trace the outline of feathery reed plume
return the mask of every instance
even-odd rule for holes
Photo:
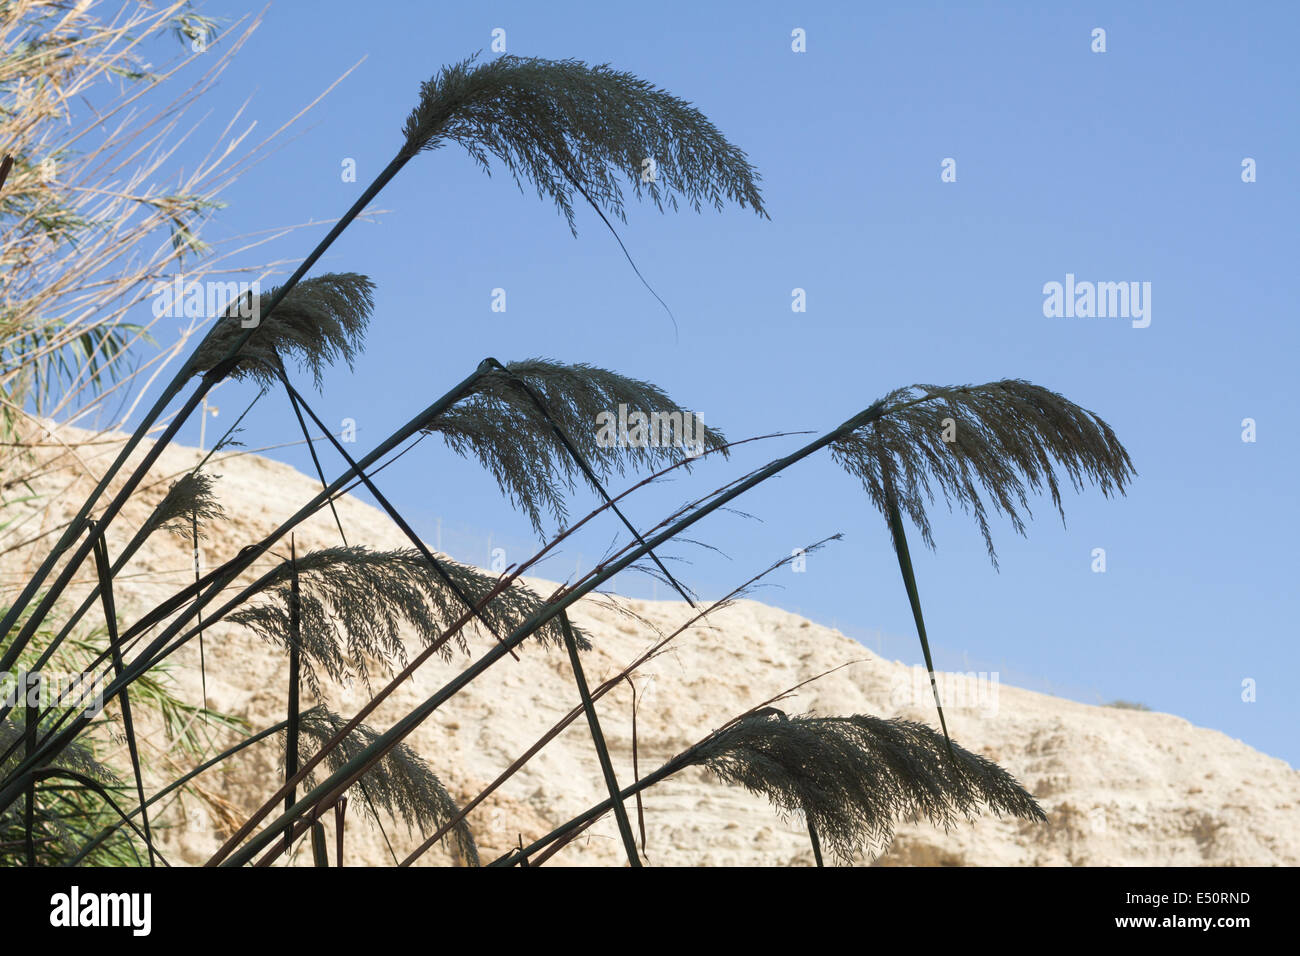
[[[233,834],[206,865],[219,865],[228,860],[232,864],[237,861],[246,862],[258,848],[250,845],[235,852],[235,847],[248,836],[284,794],[287,788],[282,788],[277,794],[255,811],[237,832]],[[513,646],[522,642],[554,619],[556,598],[553,594],[547,606],[553,609],[533,615],[498,646],[489,650],[481,660],[462,675],[466,683],[473,679],[472,670],[480,672],[490,666],[496,658],[496,652],[509,653]],[[441,647],[441,642],[423,650],[407,668],[367,702],[352,720],[358,723],[377,707],[412,673]],[[514,583],[523,572],[533,566],[565,538],[604,511],[607,505],[602,505],[553,540],[540,551],[504,576],[497,588]],[[616,571],[605,569],[595,580],[588,580],[565,593],[559,600],[565,608],[583,594],[588,593],[602,580]],[[402,737],[424,717],[416,714],[409,714],[402,722],[402,727],[390,729],[384,744],[396,737]],[[685,466],[686,461],[679,461],[644,479],[623,494],[644,486],[670,472]],[[412,424],[427,422],[447,406],[441,398],[438,404],[426,410],[412,420]],[[458,395],[471,388],[478,374],[484,371],[485,362],[480,365],[479,371],[465,380],[447,395]],[[279,829],[290,824],[291,814],[287,814],[269,826]],[[728,447],[754,441],[770,436],[762,436],[731,443]],[[665,532],[656,536],[656,543],[661,543],[672,535]],[[439,701],[426,701],[425,708],[436,709]],[[457,629],[470,618],[465,617],[453,627]],[[0,789],[0,801],[7,795]],[[329,784],[322,784],[316,790],[322,790]],[[648,546],[642,546],[642,552],[650,550]],[[741,492],[732,490],[733,495]]]
[[[412,626],[426,644],[433,644],[447,625],[460,619],[465,611],[459,599],[419,552],[412,549],[374,551],[358,546],[323,549],[300,556],[296,561],[302,589],[298,598],[303,672],[314,695],[321,696],[317,666],[335,681],[344,681],[355,671],[366,682],[369,678],[368,659],[405,664],[406,652],[399,633],[403,622]],[[291,621],[286,608],[291,607],[291,569],[284,565],[268,578],[267,591],[273,596],[269,603],[245,606],[228,615],[229,621],[247,626],[267,640],[287,648],[293,646]],[[482,619],[504,633],[538,611],[545,602],[518,582],[480,609]],[[448,559],[439,561],[450,578],[476,605],[496,584],[494,577]],[[561,647],[565,637],[558,621],[537,632],[538,638]],[[463,629],[456,634],[456,643],[468,653]],[[590,642],[578,634],[578,646],[588,650]],[[440,649],[444,659],[451,656],[449,642]]]
[[[196,469],[171,484],[166,494],[114,561],[110,576],[118,574],[156,530],[164,529],[178,537],[196,539],[202,535],[200,522],[224,517],[224,511],[211,491],[216,478]],[[43,666],[101,595],[102,585],[97,584],[73,613],[66,618],[58,634],[38,660],[36,668]]]
[[[672,641],[704,621],[708,616],[731,606],[739,599],[751,593],[757,583],[778,569],[786,566],[795,560],[796,555],[790,554],[773,563],[706,607],[702,608],[671,632],[665,635],[629,664],[590,691],[593,703],[626,681],[632,689],[633,705],[633,754],[634,774],[639,784],[640,778],[636,739],[637,690],[630,675],[643,665],[661,655]],[[571,709],[491,783],[466,803],[461,812],[466,815],[509,779],[546,745],[568,727],[586,709],[580,706]],[[445,834],[439,830],[413,851],[400,865],[408,866]],[[803,554],[812,554],[822,549],[829,541],[840,540],[838,533],[802,548]],[[640,819],[642,831],[642,848],[644,852],[644,821]],[[636,793],[640,818],[640,789]]]
[[[758,188],[759,176],[740,149],[730,144],[702,113],[684,101],[630,74],[570,59],[558,60],[506,55],[477,64],[474,57],[444,68],[422,86],[420,100],[406,120],[404,156],[439,148],[446,141],[458,142],[489,173],[489,155],[500,159],[522,190],[524,179],[532,183],[541,198],[552,198],[576,236],[573,202],[575,191],[599,210],[624,218],[622,179],[627,179],[639,199],[644,190],[658,209],[677,209],[679,195],[696,212],[706,203],[720,209],[727,199],[767,217]]]
[[[222,519],[226,513],[212,492],[216,477],[200,471],[187,473],[171,484],[166,494],[143,525],[144,533],[149,534],[160,528],[182,538],[190,538],[196,534],[202,535],[201,527],[203,522]]]
[[[887,516],[891,497],[911,519],[930,548],[935,547],[925,504],[934,502],[935,485],[951,507],[954,500],[975,517],[995,567],[997,563],[983,495],[987,495],[995,511],[1008,517],[1017,533],[1024,534],[1029,492],[1048,491],[1063,520],[1058,465],[1078,491],[1087,481],[1097,485],[1107,498],[1114,492],[1122,494],[1135,472],[1129,456],[1106,421],[1050,390],[1022,380],[1003,380],[976,386],[946,387],[919,385],[894,390],[877,404],[883,407],[881,416],[833,443],[832,452],[836,462],[861,480],[873,503]]]
[[[948,829],[962,816],[970,820],[981,803],[997,813],[1043,822],[1047,818],[1036,802],[1007,772],[985,758],[951,744],[929,727],[911,722],[860,715],[848,717],[787,716],[771,706],[754,709],[723,726],[618,794],[624,800],[688,767],[702,766],[723,782],[739,784],[766,797],[784,814],[801,814],[840,859],[850,861],[864,850],[882,848],[892,837],[895,820],[926,818]],[[508,853],[488,865],[512,866],[549,846],[556,847],[606,813],[614,801],[608,798],[526,846]]]
[[[473,393],[431,421],[425,430],[441,435],[450,448],[463,456],[474,455],[493,476],[504,494],[527,514],[539,535],[542,531],[542,513],[547,510],[560,525],[568,519],[563,493],[572,491],[579,470],[529,396],[511,378],[515,375],[537,394],[554,420],[597,474],[603,478],[663,462],[686,453],[680,445],[602,441],[598,415],[617,416],[619,405],[648,414],[657,413],[699,423],[700,451],[719,448],[726,456],[725,438],[720,431],[706,426],[655,385],[585,364],[564,364],[540,358],[505,364],[506,373],[491,369],[478,378]],[[695,437],[672,433],[686,443]]]
[[[841,466],[860,479],[874,504],[885,516],[911,606],[945,740],[949,739],[902,514],[907,513],[930,548],[935,547],[925,504],[934,502],[934,482],[950,507],[955,500],[976,519],[995,569],[997,562],[981,487],[996,511],[1007,516],[1018,533],[1024,535],[1029,493],[1047,489],[1064,522],[1057,465],[1064,471],[1077,491],[1089,480],[1099,486],[1103,494],[1124,493],[1126,482],[1135,474],[1129,456],[1105,421],[1056,393],[1023,380],[1004,380],[977,386],[945,387],[918,385],[895,390],[868,409],[868,421],[832,442],[832,455]]]
[[[878,849],[890,842],[895,820],[925,818],[947,829],[961,817],[972,818],[981,804],[994,812],[1032,820],[1047,819],[1037,802],[1009,774],[988,759],[953,745],[956,761],[950,760],[943,736],[923,724],[863,715],[846,717],[786,716],[774,708],[766,708],[731,724],[692,749],[689,763],[703,766],[719,779],[764,795],[784,814],[804,813],[823,842],[842,860],[849,860],[866,849]]]
[[[341,358],[350,366],[360,350],[373,308],[373,284],[367,277],[353,273],[331,273],[302,281],[290,290],[268,316],[265,309],[279,291],[278,287],[260,295],[259,301],[253,304],[251,291],[230,305],[192,356],[191,368],[195,373],[206,372],[219,364],[248,330],[244,323],[254,317],[258,325],[238,353],[237,363],[230,375],[237,379],[251,379],[265,386],[276,380],[276,369],[282,355],[294,355],[302,366],[311,370],[317,389],[322,385],[324,368]]]
[[[557,171],[600,212],[600,202],[622,202],[609,162],[631,159],[633,164],[623,166],[624,175],[664,159],[635,146],[669,146],[667,182],[696,204],[702,197],[719,204],[724,194],[746,199],[761,212],[754,170],[698,111],[630,76],[573,62],[504,58],[471,71],[469,61],[450,68],[424,86],[420,103],[409,117],[404,146],[260,310],[262,319],[270,316],[330,246],[419,150],[436,148],[441,138],[456,138],[484,163],[489,152],[500,154],[513,169],[535,174],[571,214],[568,189],[556,175]],[[0,623],[0,633],[6,634],[55,569],[56,557],[72,545],[96,503],[196,367],[227,374],[255,330],[246,327],[229,340],[229,351],[220,358],[209,348],[200,363],[191,358],[147,412],[45,560],[41,563]],[[135,486],[219,377],[207,374],[100,516],[105,525],[112,521]],[[64,570],[47,589],[47,599],[38,616],[42,618],[90,551],[84,541],[67,560]],[[10,663],[32,635],[23,630],[4,652],[0,665]],[[657,202],[657,172],[646,181]],[[233,334],[230,322],[214,330]],[[542,156],[517,152],[531,146]],[[702,181],[687,173],[703,173]]]
[[[371,801],[406,823],[408,829],[432,830],[459,815],[459,807],[429,765],[407,745],[401,744],[389,751],[361,780],[369,797],[364,803],[375,822],[380,822]],[[322,707],[317,707],[301,714],[301,730],[304,740],[313,739],[318,747],[327,742],[345,726],[346,720]],[[331,771],[336,771],[375,740],[379,734],[362,723],[339,744],[326,753],[324,762]],[[451,831],[459,856],[471,866],[479,866],[478,850],[470,828],[462,820]]]
[[[669,523],[637,547],[629,547],[623,557],[608,563],[552,599],[539,614],[532,617],[387,730],[370,753],[358,759],[355,765],[325,781],[299,801],[296,811],[321,803],[328,803],[367,760],[377,759],[383,749],[401,741],[459,690],[487,670],[540,627],[547,625],[553,618],[601,584],[651,551],[754,487],[822,449],[850,438],[886,414],[885,402],[876,402],[830,431],[810,441],[801,448],[715,491],[687,513]],[[236,850],[237,841],[246,838],[254,825],[269,812],[267,803],[211,858],[208,865],[243,865],[280,833],[294,825],[294,813],[286,813],[264,827],[263,831]],[[13,788],[0,791],[0,802],[13,793]],[[920,404],[932,396],[924,396],[910,404]],[[927,649],[927,667],[934,673]],[[904,406],[893,406],[890,410],[900,412]],[[914,611],[919,605],[912,591]],[[1055,443],[1051,435],[1047,437],[1049,445]],[[648,785],[645,777],[637,786]],[[955,751],[949,757],[956,763]]]

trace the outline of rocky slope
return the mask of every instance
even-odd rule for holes
[[[906,821],[873,861],[884,865],[1297,865],[1300,856],[1300,773],[1245,744],[1172,715],[1091,706],[976,679],[949,678],[947,715],[954,740],[1000,763],[1036,795],[1051,819],[1044,825],[984,816],[946,831]],[[638,763],[643,773],[739,712],[827,670],[781,706],[792,712],[895,715],[934,724],[933,704],[924,674],[875,654],[833,630],[753,601],[742,601],[677,639],[641,676],[637,734]],[[420,727],[411,741],[460,800],[479,792],[577,701],[565,654],[528,645],[517,662],[506,658]],[[648,791],[644,800],[649,865],[807,865],[812,858],[802,820],[781,820],[762,799],[690,771]],[[584,721],[579,720],[470,816],[485,860],[537,836],[603,798],[603,785]],[[233,823],[275,789],[279,749],[269,743],[202,779],[203,799],[185,798],[168,809],[164,846],[173,863],[201,863]],[[206,567],[260,536],[316,492],[317,482],[283,465],[247,454],[223,459],[212,468],[229,520],[214,524],[202,548]],[[219,625],[205,639],[207,690],[211,704],[259,729],[284,718],[285,662],[282,653],[240,628]],[[652,630],[616,608],[583,601],[573,617],[594,640],[585,665],[592,684],[616,672],[653,642]],[[121,580],[119,602],[137,606],[193,579],[188,544],[157,534]],[[37,484],[45,498],[3,536],[5,546],[65,521],[89,483],[61,466]],[[176,475],[197,461],[191,449],[171,448],[163,455],[149,488],[134,499],[109,544],[119,548]],[[621,782],[632,779],[631,691],[624,685],[598,706]],[[349,540],[378,548],[404,546],[404,538],[380,511],[349,497],[338,505]],[[554,858],[554,863],[620,865],[624,858],[612,821],[607,818]],[[424,666],[372,723],[382,727],[465,666],[461,656]],[[360,819],[356,797],[349,808],[348,861],[356,865],[392,862],[383,834]],[[682,603],[630,600],[621,604],[660,629],[671,630],[687,617]],[[297,531],[299,552],[339,543],[328,510]],[[172,676],[187,699],[199,698],[198,648],[187,648],[177,655]],[[0,585],[11,595],[30,562],[43,553],[37,544],[5,556]],[[399,857],[420,841],[389,819],[384,828]],[[360,703],[357,690],[325,685],[336,710]],[[102,467],[115,445],[82,449],[88,468]],[[425,857],[430,864],[454,862],[441,849]],[[478,636],[470,644],[475,655],[488,645]]]

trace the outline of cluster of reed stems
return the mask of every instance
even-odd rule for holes
[[[420,835],[404,866],[451,838],[462,862],[479,862],[468,815],[580,716],[587,724],[607,799],[493,863],[537,866],[611,811],[630,866],[642,865],[645,848],[640,793],[687,767],[704,767],[720,780],[766,795],[779,811],[803,815],[818,864],[825,848],[846,861],[888,840],[895,819],[913,816],[948,824],[979,809],[1042,820],[1037,802],[1004,770],[952,742],[935,688],[941,730],[869,716],[788,715],[775,707],[786,695],[758,703],[657,768],[621,782],[605,741],[596,703],[686,631],[739,596],[781,561],[703,607],[656,552],[752,489],[817,453],[828,453],[859,481],[885,518],[931,675],[933,667],[904,525],[908,517],[931,544],[926,509],[936,492],[972,512],[986,533],[988,506],[1022,530],[1029,494],[1046,489],[1059,506],[1061,481],[1123,493],[1132,464],[1105,421],[1047,389],[1014,379],[960,387],[915,386],[891,392],[780,457],[703,494],[646,529],[634,527],[619,503],[669,473],[725,457],[737,443],[710,429],[699,457],[662,449],[608,449],[593,439],[594,413],[616,406],[683,411],[655,386],[608,370],[536,359],[504,363],[490,357],[359,457],[329,440],[342,463],[331,479],[312,445],[313,428],[331,437],[289,371],[295,359],[318,378],[333,360],[351,361],[372,318],[372,284],[353,273],[309,275],[322,254],[420,154],[455,142],[486,167],[494,161],[553,200],[572,226],[575,203],[586,202],[609,224],[622,215],[625,184],[661,206],[735,203],[766,216],[751,163],[697,109],[632,75],[576,62],[506,56],[445,67],[423,87],[392,160],[281,285],[260,297],[259,324],[244,328],[233,311],[218,318],[154,402],[0,620],[0,672],[16,665],[60,612],[77,570],[93,561],[98,581],[74,617],[99,601],[107,624],[107,645],[95,659],[105,701],[119,707],[128,739],[134,736],[129,704],[141,679],[221,622],[250,627],[286,649],[286,720],[256,732],[151,795],[132,747],[132,780],[114,791],[66,763],[95,719],[87,710],[0,708],[0,721],[17,729],[0,740],[0,815],[31,814],[52,779],[71,780],[110,801],[116,817],[66,862],[77,862],[118,833],[144,843],[151,864],[163,859],[148,814],[162,797],[260,741],[277,736],[284,746],[284,783],[251,811],[207,863],[271,865],[309,835],[316,864],[330,861],[324,822],[333,814],[339,863],[348,801],[404,819]],[[123,555],[110,555],[105,535],[206,394],[232,376],[284,391],[313,454],[322,489],[271,531],[131,621],[121,620],[115,575],[151,534],[184,518],[218,520],[201,465],[175,486]],[[482,792],[458,807],[433,771],[438,754],[417,755],[408,744],[413,732],[471,683],[533,638],[566,653],[574,680],[574,707]],[[377,472],[429,435],[482,462],[509,497],[539,525],[549,511],[562,525],[532,556],[494,577],[431,552],[379,487]],[[692,607],[692,619],[607,680],[591,685],[581,659],[590,642],[568,613],[623,570],[644,566],[674,587]],[[293,530],[358,484],[366,487],[410,541],[410,549],[376,553],[354,545],[301,554]],[[520,580],[578,530],[609,515],[630,537],[591,570],[542,598]],[[496,639],[477,659],[382,731],[364,722],[429,660],[467,654],[466,631],[476,626]],[[302,705],[304,686],[321,699],[320,671],[333,678],[358,667],[368,654],[392,665],[350,718]],[[599,494],[598,507],[568,522],[566,499],[580,481]],[[656,157],[659,177],[647,185],[637,175],[644,157]],[[628,468],[643,475],[615,495],[608,484]],[[401,629],[414,628],[423,646],[408,660]],[[626,806],[636,800],[641,846]],[[72,629],[65,621],[43,660]]]
[[[193,347],[204,320],[159,316],[148,307],[157,285],[183,274],[186,282],[261,282],[282,263],[250,261],[252,252],[298,227],[276,228],[208,243],[202,237],[207,217],[223,206],[222,193],[269,155],[274,144],[314,103],[259,140],[252,139],[254,124],[234,117],[215,133],[205,151],[183,158],[180,150],[201,142],[205,121],[193,117],[260,23],[260,17],[248,17],[224,27],[192,11],[189,0],[66,3],[62,0],[6,0],[0,4],[0,400],[0,525],[12,571],[13,547],[67,489],[34,491],[37,480],[61,471],[78,479],[93,473],[85,451],[113,440],[163,375]],[[157,54],[170,57],[161,67],[147,61]],[[57,448],[56,455],[32,454],[37,448]]]

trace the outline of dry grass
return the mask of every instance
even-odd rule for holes
[[[3,502],[24,497],[32,463],[25,449],[34,444],[58,444],[83,474],[88,472],[75,445],[59,427],[75,423],[102,434],[124,425],[165,367],[182,353],[209,317],[192,320],[158,317],[144,308],[156,286],[182,272],[187,280],[262,280],[277,263],[248,264],[249,252],[289,231],[282,228],[209,245],[201,239],[204,221],[222,205],[220,194],[268,152],[268,147],[296,117],[259,142],[248,142],[254,124],[236,117],[206,134],[211,144],[197,162],[180,163],[179,148],[205,133],[190,116],[231,63],[259,21],[248,18],[221,32],[181,0],[161,4],[6,0],[0,3],[0,153],[15,160],[0,196],[0,466]],[[24,521],[0,515],[0,529],[10,538]],[[154,67],[146,59],[161,52],[170,62]]]

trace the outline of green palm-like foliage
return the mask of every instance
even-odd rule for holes
[[[766,215],[758,188],[759,177],[741,150],[730,144],[704,115],[688,103],[631,74],[570,59],[554,60],[506,55],[478,64],[473,57],[445,68],[422,86],[420,100],[404,126],[406,154],[438,148],[446,141],[458,142],[488,171],[490,155],[500,159],[522,188],[523,180],[531,181],[540,196],[552,198],[575,233],[573,200],[575,192],[603,211],[623,217],[622,181],[628,181],[639,198],[644,190],[658,208],[678,208],[678,196],[697,212],[705,202],[719,209],[727,199]],[[653,160],[655,177],[642,177]]]
[[[237,363],[228,374],[237,379],[248,379],[267,385],[274,383],[281,356],[294,356],[304,368],[310,369],[318,389],[322,383],[324,368],[341,358],[350,366],[361,349],[363,337],[373,311],[373,284],[367,277],[353,273],[332,273],[301,281],[291,289],[268,315],[263,308],[278,293],[278,287],[260,295],[258,310],[248,309],[249,294],[230,306],[196,350],[190,362],[194,373],[205,372],[219,364],[247,331],[241,323],[253,321],[246,315],[254,310],[260,321],[240,350]]]
[[[52,762],[53,766],[83,774],[104,783],[116,784],[120,782],[113,770],[98,760],[92,748],[86,744],[75,742],[59,754]],[[20,709],[0,724],[0,752],[5,752],[16,740],[21,740],[25,732],[25,722]],[[16,759],[11,757],[0,768],[0,774],[4,773],[12,763],[16,763]],[[45,732],[46,728],[42,725],[41,732]]]
[[[1007,517],[1016,531],[1024,535],[1029,493],[1048,492],[1064,521],[1060,490],[1063,477],[1079,490],[1090,481],[1106,496],[1123,492],[1135,473],[1130,457],[1105,420],[1050,390],[1022,380],[1003,380],[976,386],[944,387],[918,384],[893,391],[876,404],[884,409],[880,417],[833,444],[833,456],[848,471],[860,479],[875,506],[888,515],[891,500],[917,525],[927,546],[935,547],[925,506],[934,502],[936,489],[951,506],[955,501],[975,517],[994,565],[997,559],[990,533],[985,495],[995,511]]]
[[[703,766],[719,779],[767,797],[780,812],[805,814],[817,833],[840,859],[849,860],[863,851],[889,844],[896,820],[925,818],[947,829],[961,818],[972,818],[981,805],[1000,815],[1005,814],[1030,820],[1047,819],[1036,801],[1011,775],[987,759],[953,744],[951,756],[942,735],[920,723],[861,715],[847,717],[787,716],[771,707],[738,720],[691,750],[690,763]]]
[[[601,444],[596,419],[602,412],[616,415],[620,403],[632,411],[691,414],[653,384],[585,364],[564,364],[540,358],[505,364],[505,372],[493,371],[480,377],[473,393],[430,423],[425,430],[441,435],[451,449],[464,456],[475,455],[514,504],[526,513],[540,534],[544,511],[562,525],[567,519],[565,492],[572,492],[579,470],[535,403],[516,381],[521,381],[540,398],[548,413],[600,478],[626,474],[627,469],[642,469],[683,457],[684,449],[673,445],[635,447]],[[718,429],[703,427],[701,451],[723,447],[726,438]]]
[[[318,550],[298,557],[300,630],[305,677],[314,694],[321,696],[317,667],[335,681],[345,681],[355,672],[365,682],[369,677],[369,660],[405,665],[406,653],[400,636],[403,625],[412,626],[427,645],[438,640],[446,627],[464,616],[467,608],[420,553],[411,548],[380,552],[356,546]],[[244,606],[230,614],[228,620],[248,627],[264,639],[288,649],[291,644],[291,566],[283,565],[267,579],[268,602]],[[482,619],[503,634],[544,606],[541,598],[517,582],[482,608]],[[496,577],[441,557],[442,569],[468,599],[477,604],[495,586]],[[558,621],[536,632],[539,640],[561,646],[564,638]],[[457,645],[468,654],[464,628],[454,635]],[[450,642],[439,648],[445,659],[452,655]],[[583,649],[591,647],[586,637],[578,637]]]
[[[89,836],[116,819],[116,815],[90,787],[71,780],[53,780],[40,790],[34,809],[30,836],[38,865],[58,865],[73,856],[86,842]],[[126,792],[115,772],[99,760],[91,746],[75,741],[56,757],[50,766],[56,771],[69,771],[108,791]],[[24,806],[19,802],[0,812],[0,866],[22,865],[28,834]],[[122,836],[100,847],[91,862],[103,865],[128,865],[139,862],[135,849],[126,837]],[[6,753],[25,738],[26,726],[21,709],[0,722],[0,753]],[[18,752],[0,763],[0,778],[9,772],[19,759]],[[49,721],[41,721],[41,731],[48,730]]]
[[[368,799],[362,802],[373,816],[378,805],[404,821],[409,828],[430,832],[460,815],[460,808],[426,762],[407,745],[399,744],[386,754],[361,780]],[[342,730],[348,721],[322,707],[318,707],[301,714],[301,732],[304,738],[314,740],[318,749]],[[332,771],[341,767],[375,740],[379,734],[362,723],[325,755],[324,764]],[[463,819],[450,830],[462,860],[472,867],[480,864],[473,834]]]

